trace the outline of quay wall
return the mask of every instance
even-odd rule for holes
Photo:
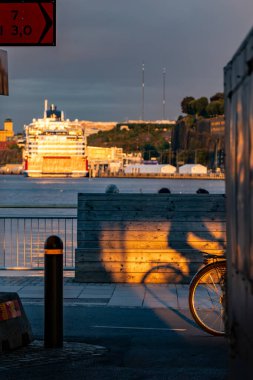
[[[223,180],[225,179],[225,175],[224,173],[218,174],[214,173],[208,174],[178,174],[180,173],[170,174],[157,173],[149,174],[140,174],[142,173],[136,174],[137,173],[131,174],[124,174],[104,173],[100,173],[102,174],[97,174],[98,177],[121,178],[133,178],[154,179],[186,179],[207,180]],[[95,175],[96,177],[96,172]]]

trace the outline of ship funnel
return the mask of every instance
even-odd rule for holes
[[[48,101],[49,100],[45,99],[44,104],[44,118],[46,118],[46,112],[48,108]]]

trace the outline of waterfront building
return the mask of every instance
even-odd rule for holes
[[[87,146],[87,156],[89,164],[90,174],[94,176],[105,172],[109,172],[118,173],[123,167],[123,158],[124,156],[122,148],[112,147],[101,147]]]
[[[4,127],[3,131],[1,128],[0,133],[0,142],[4,142],[8,141],[12,139],[14,135],[13,126],[13,122],[10,118],[6,118],[4,122]]]
[[[87,156],[89,164],[90,176],[96,176],[102,174],[117,174],[122,173],[123,169],[126,165],[133,164],[139,164],[143,161],[142,156],[140,152],[130,153],[124,153],[123,148],[113,147],[101,147],[87,146]]]

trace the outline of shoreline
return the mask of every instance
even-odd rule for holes
[[[217,175],[213,173],[211,175],[195,174],[176,174],[172,175],[150,174],[129,174],[123,175],[109,174],[95,175],[83,177],[72,176],[66,175],[51,175],[45,176],[47,175],[32,177],[34,176],[26,176],[21,173],[1,173],[0,171],[0,176],[21,176],[25,178],[46,179],[46,178],[51,179],[75,179],[86,178],[90,179],[99,178],[106,178],[129,179],[162,179],[166,180],[171,179],[178,179],[182,180],[186,179],[201,180],[225,180],[225,174],[221,174]]]
[[[163,174],[165,175],[157,174],[140,174],[136,175],[136,174],[117,175],[111,174],[95,176],[91,177],[92,178],[105,178],[132,179],[167,179],[165,180],[172,179],[185,179],[206,180],[225,180],[225,174],[218,174],[218,175],[213,173],[208,175],[198,174],[179,174],[178,173],[169,175]]]

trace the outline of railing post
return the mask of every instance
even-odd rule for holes
[[[63,241],[57,236],[52,234],[45,242],[44,248],[45,250],[45,267],[44,290],[44,346],[48,348],[59,347],[63,347]]]

